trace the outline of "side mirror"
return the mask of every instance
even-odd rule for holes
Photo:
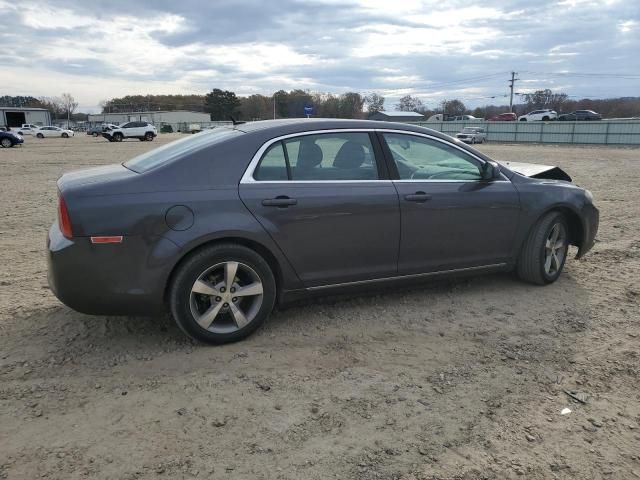
[[[498,163],[492,161],[488,161],[483,164],[481,171],[481,175],[483,180],[493,180],[499,178],[500,172],[500,167]]]

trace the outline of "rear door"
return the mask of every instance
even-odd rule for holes
[[[400,274],[424,273],[483,266],[503,263],[512,259],[513,243],[519,217],[519,197],[511,182],[505,177],[488,181],[481,179],[481,160],[448,142],[425,135],[396,132],[381,132],[392,176],[399,195],[401,215],[401,243],[398,268]]]
[[[400,229],[400,218],[397,192],[388,177],[375,134],[364,131],[331,131],[317,134],[307,133],[268,141],[257,154],[243,178],[239,188],[241,199],[279,246],[291,263],[306,287],[312,287],[392,276],[396,274]]]

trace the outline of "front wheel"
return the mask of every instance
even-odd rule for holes
[[[113,136],[114,141],[118,142],[122,142],[124,137],[123,138],[123,134],[118,132],[119,133],[115,133]]]
[[[69,138],[69,135],[66,133],[62,133],[62,138]]]
[[[38,138],[43,139],[44,137],[45,136],[41,133],[39,133],[35,136]]]
[[[96,132],[93,132],[92,135],[93,137],[97,137],[100,135]]]
[[[237,244],[220,244],[205,248],[187,258],[177,270],[170,285],[169,292],[169,304],[172,315],[179,327],[192,338],[211,344],[224,344],[242,339],[253,333],[266,319],[274,307],[276,296],[276,285],[273,273],[267,262],[253,250]]]
[[[149,132],[147,132],[144,137],[144,140],[149,141],[153,141],[154,137],[153,133]]]
[[[561,273],[567,257],[569,242],[568,226],[564,215],[558,212],[550,212],[539,220],[530,233],[522,248],[517,268],[518,276],[523,280],[540,285],[552,283],[557,280]]]
[[[2,138],[0,141],[0,145],[4,148],[8,148],[13,146],[13,142],[8,138]]]

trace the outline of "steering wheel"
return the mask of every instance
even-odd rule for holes
[[[429,176],[428,178],[430,179],[434,179],[439,178],[443,176],[447,176],[454,172],[449,171],[445,171],[443,172],[439,172]]]

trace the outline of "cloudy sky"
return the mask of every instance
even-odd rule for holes
[[[461,98],[468,106],[507,102],[509,71],[518,71],[517,93],[548,87],[578,97],[640,96],[640,0],[438,0],[306,0],[237,1],[223,0],[110,0],[106,2],[63,0],[44,2],[0,0],[0,94],[50,96],[69,91],[79,100],[82,111],[97,109],[101,100],[128,94],[165,93],[205,93],[215,87],[234,91],[241,96],[256,93],[270,95],[274,90],[300,88],[321,92],[381,92],[387,99],[387,110],[403,94],[416,94],[431,108],[445,98]]]

